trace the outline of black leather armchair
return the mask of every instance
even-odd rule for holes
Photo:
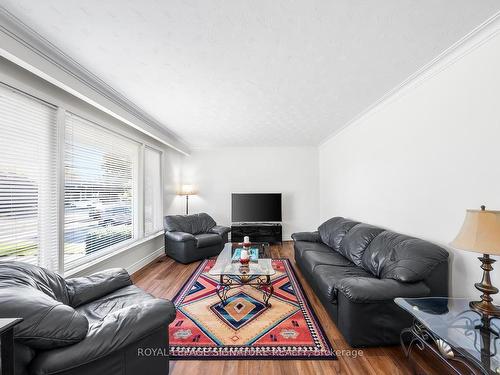
[[[190,215],[172,215],[164,217],[165,241],[165,251],[168,256],[184,264],[213,256],[218,255],[228,241],[228,235],[230,228],[222,226],[218,226],[211,216],[205,213]]]
[[[168,325],[175,317],[175,307],[170,301],[156,298],[133,285],[127,272],[122,269],[113,269],[97,273],[88,277],[65,279],[55,273],[36,266],[20,262],[0,262],[0,317],[21,317],[25,320],[14,329],[15,342],[16,374],[59,375],[100,374],[140,374],[147,370],[147,374],[168,374]],[[142,356],[143,350],[153,348],[160,356]]]

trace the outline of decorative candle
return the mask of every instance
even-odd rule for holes
[[[244,247],[241,251],[240,256],[240,263],[243,265],[247,265],[249,262],[250,258],[249,251],[245,248]]]

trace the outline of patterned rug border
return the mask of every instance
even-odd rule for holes
[[[301,356],[287,357],[286,355],[280,356],[275,356],[271,355],[267,356],[229,356],[225,355],[217,356],[181,356],[171,355],[168,357],[172,360],[198,360],[202,361],[217,360],[279,360],[277,361],[286,360],[338,360],[330,341],[318,319],[315,311],[306,294],[294,268],[288,258],[272,258],[272,260],[277,260],[285,262],[292,275],[307,306],[311,316],[323,337],[330,352],[330,356],[313,357],[315,356]],[[204,259],[194,271],[172,300],[172,301],[176,307],[177,301],[187,290],[192,280],[198,279],[206,265],[211,259]]]

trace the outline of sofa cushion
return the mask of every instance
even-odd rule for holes
[[[206,233],[208,234],[199,234],[195,235],[196,241],[196,246],[199,248],[220,244],[222,240],[220,235],[216,234],[210,234]]]
[[[302,258],[306,252],[312,251],[319,252],[332,253],[333,251],[330,247],[322,243],[311,242],[299,241],[295,241],[294,243],[294,247],[296,255],[297,256]]]
[[[0,318],[20,317],[24,319],[14,330],[15,339],[19,342],[34,349],[41,350],[46,350],[71,345],[77,343],[85,338],[88,328],[88,322],[86,318],[77,312],[71,307],[55,300],[37,289],[27,286],[0,286],[0,299],[1,303]]]
[[[389,278],[405,282],[414,282],[423,280],[436,266],[442,262],[447,261],[448,257],[448,252],[440,247],[427,241],[415,238],[389,231],[384,231],[372,240],[370,244],[363,254],[362,263],[362,267],[374,275],[380,278]]]
[[[395,297],[408,298],[427,297],[430,293],[430,288],[423,282],[408,283],[399,281],[392,279],[381,279],[370,277],[352,277],[350,278],[345,278],[337,284],[337,290],[347,297],[350,301],[358,303],[371,303],[385,301],[392,301]]]
[[[36,289],[57,301],[68,304],[69,300],[69,297],[65,281],[60,275],[47,269],[31,264],[25,262],[9,261],[4,262],[0,262],[0,284],[3,286],[27,286]]]
[[[337,299],[338,287],[343,279],[354,277],[363,277],[376,279],[375,277],[367,272],[363,269],[354,265],[348,266],[322,265],[315,266],[314,279],[320,291],[327,300],[333,303],[335,303]]]
[[[155,300],[155,298],[134,285],[130,285],[119,289],[97,300],[82,305],[75,310],[85,317],[86,317],[90,324],[91,325],[105,318],[109,314],[133,305],[138,305]]]
[[[167,231],[173,231],[189,233],[193,234],[206,233],[210,231],[216,224],[212,217],[205,213],[199,213],[201,214],[185,215],[173,215],[165,216],[164,221],[164,229]]]
[[[384,231],[383,229],[367,224],[360,223],[351,228],[342,241],[339,252],[358,266],[361,266],[363,253],[374,238]]]
[[[327,265],[344,266],[351,267],[355,265],[352,262],[338,253],[333,251],[325,252],[309,251],[303,252],[302,261],[302,266],[307,273],[314,274],[316,267],[320,265]]]
[[[321,224],[318,228],[319,233],[323,242],[329,246],[335,251],[339,251],[342,242],[345,236],[349,230],[353,227],[358,224],[358,222],[346,219],[342,217],[334,217]]]
[[[129,273],[124,269],[116,268],[101,271],[85,277],[70,278],[66,280],[66,283],[70,300],[69,305],[76,307],[86,303],[90,302],[108,294],[116,290],[132,284],[132,283]]]
[[[5,261],[0,263],[0,299],[1,303],[0,318],[20,317],[25,320],[15,327],[15,337],[17,341],[34,349],[50,349],[70,345],[81,341],[86,335],[88,328],[88,321],[71,307],[67,305],[69,299],[64,279],[55,273],[37,266],[22,262]]]

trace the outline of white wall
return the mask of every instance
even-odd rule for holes
[[[246,147],[244,148],[223,148],[200,150],[193,150],[191,157],[186,157],[183,172],[183,182],[195,184],[200,194],[190,198],[190,213],[201,212],[206,212],[213,216],[217,223],[223,225],[231,225],[230,204],[231,192],[283,192],[283,240],[290,239],[291,234],[296,231],[311,230],[317,228],[318,198],[318,174],[317,149],[312,147]],[[185,199],[178,196],[178,200],[183,204]]]
[[[500,37],[498,34],[485,43],[469,51],[456,61],[383,104],[320,146],[319,154],[320,170],[320,220],[336,215],[345,216],[430,240],[445,245],[454,239],[462,223],[466,208],[478,208],[482,203],[491,209],[500,209]],[[481,271],[475,254],[452,249],[451,271],[452,294],[456,296],[479,295],[472,285],[480,280]],[[493,283],[500,286],[500,266],[493,274]]]

